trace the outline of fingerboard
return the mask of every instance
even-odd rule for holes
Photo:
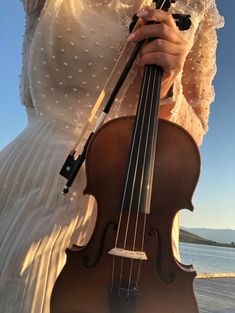
[[[156,144],[157,139],[158,117],[159,105],[161,84],[162,70],[161,68],[155,65],[146,65],[145,68],[141,89],[133,135],[130,156],[127,173],[122,205],[122,209],[146,213],[146,214],[150,213],[150,207],[155,160]]]

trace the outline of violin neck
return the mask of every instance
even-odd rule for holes
[[[130,156],[123,199],[123,209],[126,209],[146,213],[146,214],[150,213],[150,207],[155,159],[156,143],[157,139],[158,119],[162,73],[162,69],[155,65],[146,65],[143,78],[138,106],[133,136]]]

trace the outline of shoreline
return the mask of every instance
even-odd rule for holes
[[[181,228],[180,229],[179,243],[185,243],[196,244],[212,246],[221,247],[231,248],[235,248],[235,244],[234,242],[228,243],[224,243],[218,242],[211,240],[203,238],[195,234]]]
[[[196,279],[201,279],[216,278],[235,278],[235,273],[199,273],[198,275],[197,273]]]
[[[188,243],[192,244],[205,245],[217,247],[223,247],[230,248],[234,249],[235,247],[234,243],[233,245],[224,243],[219,243],[211,241],[192,241],[188,240],[180,239],[179,243]]]

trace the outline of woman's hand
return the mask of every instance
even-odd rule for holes
[[[166,98],[177,76],[184,66],[185,60],[188,53],[188,47],[187,42],[183,39],[179,30],[176,25],[172,15],[162,10],[152,9],[147,7],[136,15],[142,19],[142,26],[129,36],[128,41],[138,42],[144,39],[153,38],[157,38],[145,44],[140,53],[138,64],[142,73],[144,65],[149,64],[155,64],[161,66],[164,72],[163,73],[161,93],[161,99]],[[158,24],[147,25],[148,21],[155,21],[160,23]]]

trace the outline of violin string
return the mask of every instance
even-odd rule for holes
[[[124,257],[122,257],[121,260],[121,268],[119,278],[119,294],[120,296],[120,292],[122,288],[121,286],[122,284],[123,271],[124,267]]]
[[[124,198],[126,197],[123,197],[123,199],[121,207],[121,213],[119,219],[119,223],[117,233],[115,245],[116,248],[117,246],[117,245],[120,229],[121,222],[123,209],[124,202]],[[130,168],[131,162],[129,162],[129,164],[127,173],[127,177],[128,179],[130,172]],[[126,193],[128,180],[127,178],[126,180],[124,191],[124,196]],[[162,8],[167,0],[163,0],[162,5],[161,3],[159,7],[159,9],[163,9]],[[130,156],[130,160],[132,159],[134,150],[133,152],[134,145],[133,144]],[[136,137],[136,133],[137,127],[136,127],[133,139],[133,143]],[[143,86],[146,82],[146,74],[144,77]],[[140,102],[141,102],[143,98],[143,93],[141,96]],[[139,121],[139,117],[136,123],[138,126]],[[158,4],[156,4],[156,8],[159,4],[158,2]],[[160,3],[161,0],[159,0]]]
[[[121,225],[123,216],[124,206],[124,201],[127,189],[129,174],[130,176],[130,171],[132,162],[131,161],[133,157],[134,149],[134,144],[132,144],[131,152],[130,155],[130,159],[127,172],[125,185],[122,202],[120,216],[119,215],[119,220],[117,232],[115,243],[115,249],[118,245],[118,242],[119,238]],[[137,131],[137,127],[141,120],[141,116],[139,115],[137,115],[136,126],[134,133],[133,139],[133,143],[135,140]],[[120,283],[120,287],[121,285],[122,275],[124,263],[124,261],[122,257],[121,264]],[[143,81],[143,85],[147,83],[146,82],[147,77],[145,74]],[[142,103],[144,94],[142,93],[140,96],[140,103],[141,101]],[[129,208],[129,213],[128,215],[130,219],[130,206]],[[113,273],[114,271],[116,269],[113,269]],[[125,244],[124,247],[125,249]]]
[[[140,200],[141,197],[139,195],[139,199],[138,202],[139,202],[135,228],[135,232],[133,246],[133,250],[134,252],[136,242],[138,225],[139,216]],[[142,251],[144,251],[144,247],[145,233],[146,228],[147,214],[144,214],[144,224],[142,232],[142,242],[141,247]],[[129,297],[129,293],[131,281],[133,266],[133,258],[131,261],[131,265],[130,270],[128,284],[128,295]],[[139,284],[140,274],[141,270],[142,260],[140,260],[139,263],[137,278],[136,283],[137,287]],[[163,9],[162,8],[167,0],[163,0],[162,5],[161,3],[159,9]],[[153,77],[154,83],[156,80],[156,71],[154,71],[154,79]],[[146,144],[145,149],[144,163],[145,165],[146,153],[146,149],[147,145]],[[148,127],[148,132],[147,132],[149,135],[149,130],[150,122],[149,120]],[[151,104],[151,108],[152,110],[153,100],[152,98]],[[143,176],[144,170],[142,173],[142,180],[141,185],[143,181]],[[151,113],[149,116],[150,119],[151,115]],[[152,93],[152,97],[153,99],[153,95]],[[141,195],[141,191],[139,194]],[[157,3],[156,7],[158,5]],[[147,139],[146,142],[148,141]],[[143,167],[144,169],[144,164]],[[142,191],[142,186],[141,189]]]
[[[149,111],[148,121],[147,128],[147,133],[145,141],[145,146],[141,148],[144,148],[144,158],[142,167],[141,182],[139,195],[138,200],[138,208],[136,218],[134,236],[133,245],[132,250],[134,251],[135,250],[137,235],[139,221],[140,209],[141,201],[141,197],[143,190],[144,186],[143,182],[144,180],[145,166],[146,161],[147,149],[149,142],[149,137],[151,121],[153,107],[154,103],[154,98],[153,100],[154,94],[154,88],[151,88],[151,86],[154,86],[156,81],[156,77],[155,68],[151,67],[150,66],[149,73],[149,83],[146,94],[151,94],[151,99],[150,104],[146,102],[148,102],[148,98],[146,96],[145,105],[146,107],[146,105],[150,106]],[[129,284],[128,288],[129,290],[131,280],[133,264],[133,260],[132,259],[131,266],[129,276]],[[142,235],[142,248],[143,246],[144,236],[145,230],[144,231]],[[146,217],[146,212],[145,215]],[[142,250],[143,252],[143,247]]]
[[[128,284],[127,297],[129,297],[130,292],[131,278],[132,278],[133,264],[134,261],[135,260],[131,259],[130,274],[129,275]]]
[[[146,228],[147,214],[144,214],[144,223],[142,235],[142,241],[141,248],[143,252],[144,250],[145,232]],[[140,198],[139,196],[139,201],[137,218],[135,228],[135,236],[133,246],[133,250],[134,252],[137,234],[138,222],[139,209],[140,203]],[[140,274],[141,270],[142,260],[140,260],[139,263],[138,273],[137,275],[136,286],[140,285],[139,284]],[[128,291],[128,297],[130,288],[132,273],[133,265],[133,260],[132,258],[130,272],[129,276]],[[162,8],[167,0],[163,0],[162,4],[160,4],[159,9],[163,9]],[[152,96],[151,107],[152,109],[153,101],[153,92],[154,90],[152,88]],[[156,80],[156,71],[154,71],[154,83]],[[145,148],[144,164],[145,164],[146,150]],[[148,128],[148,135],[149,133],[149,129],[150,123],[149,121]],[[157,4],[156,5],[156,9],[157,7],[159,3]],[[142,172],[142,176],[143,178],[143,174]],[[151,113],[150,116],[151,118]],[[145,147],[146,148],[147,144]],[[147,140],[146,141],[147,143]],[[144,166],[143,167],[144,169]]]
[[[146,230],[147,214],[145,214],[144,217],[144,223],[142,233],[142,244],[141,248],[143,252],[144,251],[145,235]],[[140,273],[141,272],[142,260],[140,260],[139,265],[138,273],[137,278],[137,285],[139,285]],[[156,71],[154,71],[154,82],[156,81],[156,77],[157,75]],[[152,96],[153,98],[153,93]],[[154,142],[153,143],[154,145]]]
[[[135,166],[134,177],[131,194],[131,197],[128,212],[128,216],[127,220],[126,227],[124,242],[123,248],[125,251],[126,245],[128,232],[129,228],[131,212],[131,208],[134,192],[137,170],[139,162],[140,148],[140,142],[138,142],[138,149],[137,158]],[[144,98],[145,103],[144,107],[144,111],[142,116],[138,115],[138,119],[136,123],[135,133],[134,136],[133,140],[132,151],[130,159],[131,160],[133,155],[136,140],[136,136],[137,130],[140,126],[138,125],[141,124],[141,134],[142,136],[143,127],[143,123],[146,112],[146,97],[144,92],[142,92],[141,96],[140,103],[142,103]],[[150,78],[146,76],[148,75],[146,70],[144,74],[143,86],[147,85],[148,87],[146,88],[149,88],[150,82]],[[120,287],[123,275],[124,261],[122,257],[121,265],[121,269],[119,281]],[[122,204],[122,210],[124,209]],[[132,162],[130,161],[130,166]]]
[[[145,234],[146,226],[147,218],[147,214],[145,214],[144,217],[144,225],[142,235],[142,246],[141,248],[143,252],[144,250]],[[137,278],[136,282],[137,284],[138,287],[139,285],[139,284],[141,269],[143,260],[141,259],[139,263]]]
[[[124,207],[123,208],[124,203],[124,199],[125,197],[123,196],[122,206],[121,207],[121,211],[119,219],[118,227],[115,244],[115,247],[117,247],[119,236],[122,218]],[[143,252],[144,242],[144,237],[146,225],[146,215],[145,213],[144,222],[144,227],[142,241],[142,250]],[[112,287],[113,285],[114,278],[115,262],[115,257],[113,257],[113,261],[112,278]],[[123,257],[122,259],[121,269],[120,282],[120,287],[121,285],[122,276],[123,268]],[[128,221],[128,225],[127,230],[129,227],[129,221],[130,217],[131,205],[129,208]],[[124,191],[124,195],[126,194],[127,186],[128,179],[126,179],[126,182]],[[159,9],[163,9],[162,8],[167,0],[163,0],[162,4],[160,5]],[[131,162],[129,162],[127,178],[129,177],[130,169]],[[131,152],[130,159],[131,160],[133,156],[133,150],[134,146],[133,144]],[[135,140],[137,127],[136,127],[134,135],[134,138]],[[139,280],[140,273],[140,269],[139,267],[138,279]],[[139,117],[138,120],[135,122],[138,124],[140,119]],[[144,77],[144,83],[146,80],[146,74]],[[140,101],[142,101],[143,95],[142,93]],[[125,241],[126,243],[126,238],[127,238],[125,234]],[[124,248],[125,248],[126,244],[125,242]],[[132,188],[132,192],[133,194],[133,190]],[[142,263],[141,261],[140,264]]]
[[[111,294],[113,292],[114,282],[115,267],[115,256],[113,256],[113,258],[112,262],[113,260],[112,265],[112,271],[111,286]]]
[[[132,187],[131,195],[130,204],[128,215],[127,225],[125,234],[124,249],[126,246],[127,238],[128,234],[130,218],[131,213],[131,209],[134,193],[134,192],[136,181],[137,169],[138,171],[140,157],[141,149],[141,141],[139,141],[138,144],[137,154],[137,158],[135,166],[135,170],[134,181]],[[146,94],[148,94],[151,80],[150,82],[151,77],[147,75],[147,71],[145,71],[145,76],[148,77],[147,84],[147,89],[146,93],[144,97],[144,110],[142,118],[141,127],[141,129],[139,137],[142,138],[143,131],[144,127],[144,122],[146,114],[147,103],[147,99]],[[139,204],[137,210],[137,215],[138,215],[140,208]]]
[[[135,227],[134,234],[132,250],[134,251],[135,249],[137,234],[138,225],[140,209],[140,202],[142,191],[143,183],[143,179],[144,169],[142,172],[141,178],[141,182],[139,194],[138,203],[138,207],[136,217]],[[133,260],[132,260],[130,269],[129,278],[129,284],[128,289],[130,288],[131,276],[132,276]],[[148,85],[146,93],[147,94],[149,93],[151,77],[151,69],[150,69]],[[146,151],[147,143],[148,139],[146,138],[144,150]],[[145,107],[148,105],[147,100],[148,100],[146,96],[145,98]],[[142,134],[143,128],[142,126],[140,138],[142,138]],[[148,131],[149,129],[149,120],[148,122]],[[140,140],[139,146],[141,146],[141,142]],[[143,170],[144,168],[144,163],[143,165]],[[143,122],[142,125],[143,127]],[[152,107],[152,104],[151,105]],[[145,156],[144,157],[145,159]]]
[[[145,166],[146,162],[147,148],[149,140],[150,127],[151,121],[152,113],[154,102],[153,96],[154,97],[153,91],[154,93],[154,89],[152,87],[151,92],[152,92],[151,99],[150,111],[148,119],[147,134],[145,141],[144,154],[143,167],[141,180],[141,184],[140,188],[141,192],[139,193],[138,206],[138,212],[136,221],[134,243],[133,250],[135,246],[137,233],[139,213],[140,213],[141,197],[142,192],[144,185],[143,187],[144,176]],[[151,67],[149,72],[149,82],[153,82],[152,84],[154,87],[156,80],[156,75],[153,67]]]
[[[121,213],[119,218],[119,222],[117,232],[115,244],[115,247],[117,247],[118,239],[119,238],[121,222],[124,208],[124,201],[127,189],[128,182],[128,178],[130,174],[131,164],[132,163],[131,161],[133,157],[134,149],[134,144],[132,144],[131,152],[130,155],[130,159],[127,172],[125,185],[122,202],[121,207]],[[133,138],[133,142],[134,142],[136,138],[137,128],[136,126]],[[140,121],[140,117],[139,115],[136,122],[136,125],[137,127]],[[144,77],[143,84],[145,84],[147,79],[146,74]],[[143,94],[141,94],[140,102],[142,102],[143,98]]]

